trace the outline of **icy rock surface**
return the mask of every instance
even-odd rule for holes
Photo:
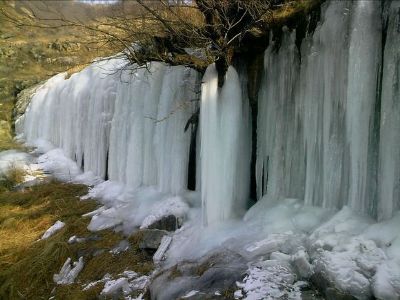
[[[162,219],[163,217],[171,215],[177,218],[184,219],[189,209],[188,204],[181,199],[183,198],[176,196],[178,197],[169,198],[160,202],[155,203],[152,207],[150,211],[150,215],[147,216],[143,221],[140,227],[142,229],[147,228],[156,222]]]
[[[238,299],[258,300],[265,299],[271,300],[276,299],[301,299],[300,286],[304,284],[304,282],[296,282],[296,276],[290,266],[281,262],[272,260],[268,260],[255,263],[250,266],[245,277],[242,282],[237,282],[237,286],[241,289],[242,293],[234,292]],[[243,297],[239,297],[241,293]]]

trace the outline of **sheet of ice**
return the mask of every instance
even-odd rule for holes
[[[71,264],[71,258],[68,258],[62,267],[59,273],[58,274],[54,274],[53,278],[54,282],[60,285],[66,285],[74,283],[74,281],[84,266],[83,257],[80,257],[78,261]]]
[[[42,235],[41,240],[46,239],[53,235],[54,234],[58,231],[62,229],[65,225],[65,223],[61,221],[56,221],[51,227],[47,229],[45,233]]]

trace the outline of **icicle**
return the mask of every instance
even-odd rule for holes
[[[233,67],[229,67],[226,76],[224,85],[220,91],[218,87],[218,76],[215,65],[209,65],[203,79],[201,109],[201,189],[203,208],[203,216],[204,224],[211,225],[234,217],[243,209],[247,200],[249,188],[249,175],[243,164],[250,168],[250,153],[251,145],[243,145],[248,139],[250,132],[245,130],[249,128],[247,99],[242,99],[241,86],[237,72]]]
[[[393,211],[400,209],[400,190],[399,186],[400,174],[400,79],[400,13],[400,2],[394,0],[391,4],[384,57],[381,109],[380,148],[379,190],[378,199],[378,219],[387,219],[392,217]]]
[[[187,170],[190,142],[190,132],[184,132],[185,124],[196,110],[196,88],[199,77],[195,70],[181,66],[172,67],[156,62],[149,63],[146,68],[136,68],[132,65],[132,70],[125,70],[109,76],[123,63],[117,59],[106,62],[95,63],[79,73],[75,74],[68,80],[64,80],[65,74],[58,75],[47,82],[34,96],[24,118],[24,130],[27,141],[32,142],[39,138],[48,140],[56,146],[62,148],[69,157],[76,160],[84,169],[104,178],[124,183],[133,188],[154,185],[162,192],[176,194],[185,190],[187,186]]]
[[[44,139],[49,141],[57,147],[63,148],[66,155],[77,161],[79,165],[84,166],[85,171],[91,171],[104,178],[106,170],[106,159],[109,143],[110,122],[113,116],[116,88],[116,74],[111,74],[121,62],[115,59],[111,59],[107,61],[96,62],[79,73],[73,75],[65,81],[66,74],[60,74],[50,79],[37,92],[33,97],[25,114],[23,128],[25,137],[28,143],[33,143],[38,139]]]
[[[374,200],[373,172],[373,157],[376,145],[376,141],[371,141],[373,129],[374,109],[377,93],[379,63],[381,60],[381,36],[380,1],[373,1],[363,0],[354,3],[350,39],[349,56],[347,102],[346,111],[346,125],[347,143],[349,151],[349,162],[350,166],[349,179],[349,189],[348,200],[351,207],[361,212],[374,214]]]

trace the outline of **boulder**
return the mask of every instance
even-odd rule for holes
[[[159,220],[156,221],[149,226],[148,225],[148,229],[156,229],[168,231],[172,232],[175,231],[181,227],[183,222],[182,218],[177,217],[174,215],[168,215]]]
[[[160,245],[161,241],[164,236],[169,234],[168,232],[164,230],[154,229],[143,229],[145,230],[141,230],[142,237],[140,242],[139,244],[139,248],[145,250],[156,251]]]

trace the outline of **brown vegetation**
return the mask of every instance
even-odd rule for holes
[[[87,192],[87,186],[52,182],[47,184],[36,186],[24,191],[3,191],[0,195],[0,299],[48,299],[51,295],[55,295],[57,299],[94,299],[100,292],[103,287],[102,283],[86,291],[82,291],[82,284],[91,282],[102,278],[106,273],[116,275],[128,269],[145,275],[153,269],[151,258],[139,250],[138,238],[134,236],[129,239],[132,249],[118,254],[112,254],[108,252],[119,243],[125,237],[110,230],[106,230],[91,234],[86,228],[90,219],[82,218],[82,214],[94,210],[98,205],[94,200],[80,201],[79,197]],[[69,257],[75,260],[84,255],[85,266],[77,279],[77,284],[65,286],[56,286],[53,280],[53,274],[58,273],[65,260]],[[57,220],[61,220],[66,223],[65,227],[46,240],[38,240],[47,229]],[[73,234],[79,237],[89,238],[86,242],[70,244],[66,243]]]

